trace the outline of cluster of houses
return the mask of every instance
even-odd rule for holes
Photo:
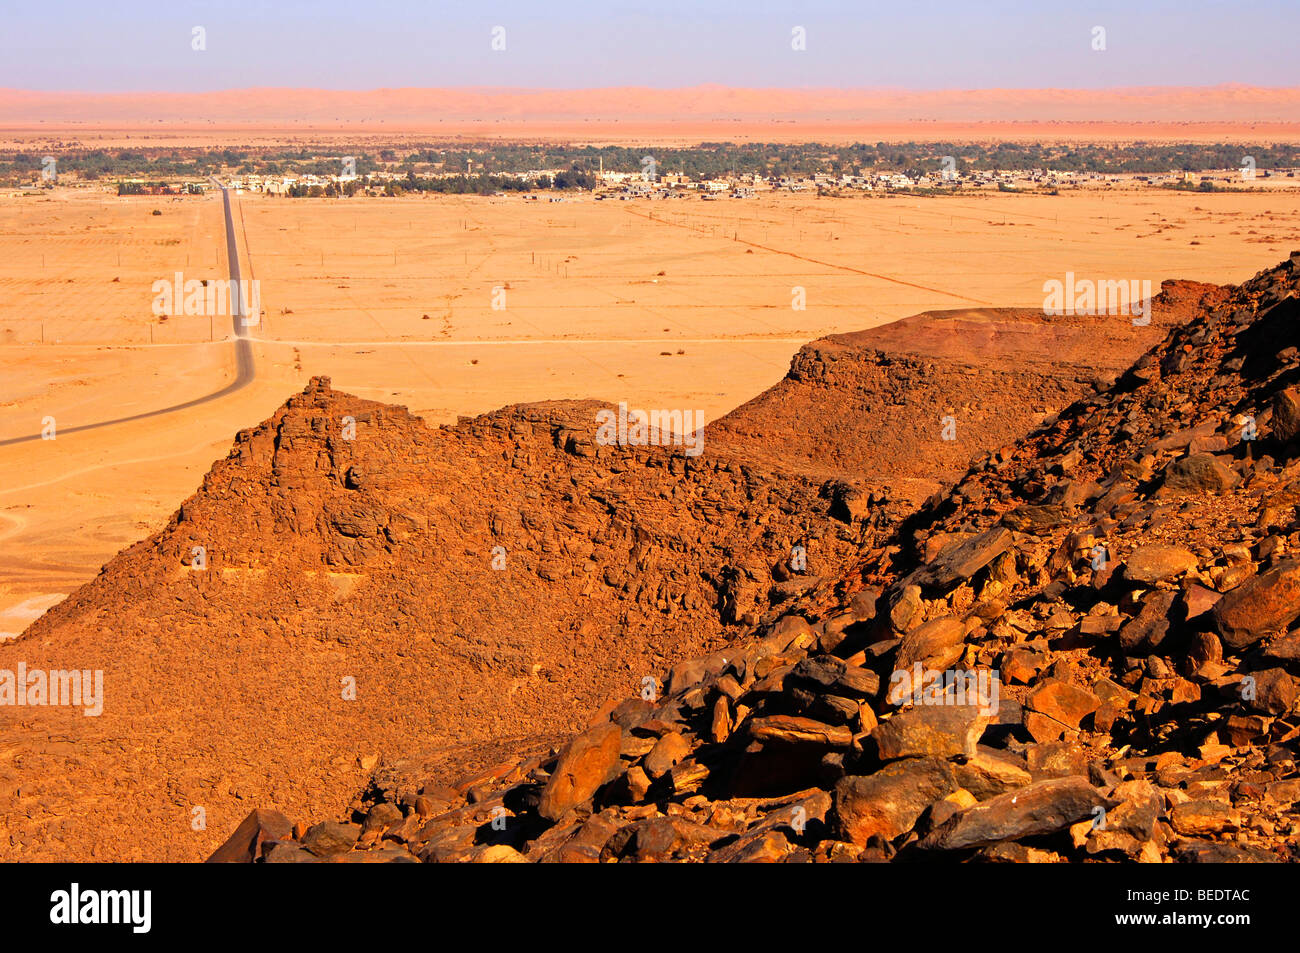
[[[862,174],[817,173],[804,176],[764,176],[751,174],[694,181],[681,174],[665,174],[652,179],[640,173],[604,173],[601,178],[604,185],[620,198],[646,197],[662,198],[680,195],[682,190],[697,190],[706,198],[727,195],[742,198],[752,197],[760,191],[815,192],[833,190],[880,191],[884,192],[913,189],[956,189],[1046,187],[1083,184],[1087,180],[1097,182],[1122,180],[1120,176],[1084,175],[1049,170],[999,171],[958,171],[954,169],[914,176],[898,172],[874,172]]]
[[[808,191],[824,189],[843,189],[863,191],[892,191],[912,189],[966,189],[1038,186],[1058,186],[1076,183],[1075,173],[1046,170],[976,170],[960,171],[953,169],[915,176],[899,172],[876,172],[865,174],[816,174],[810,177],[796,178],[781,177],[775,186],[792,191]]]
[[[117,181],[118,194],[145,195],[192,195],[202,194],[208,187],[205,183],[195,182],[188,182],[179,184],[158,182],[135,178]]]
[[[348,183],[361,181],[361,177],[355,174],[322,175],[316,174],[276,175],[264,175],[248,173],[234,178],[231,183],[235,188],[251,192],[259,192],[275,195],[288,195],[292,189],[316,187],[327,188],[332,185],[338,189]]]
[[[820,173],[803,176],[763,176],[756,173],[695,181],[681,174],[665,174],[652,179],[640,173],[604,173],[602,183],[620,198],[644,197],[661,198],[679,195],[684,191],[696,190],[705,198],[727,195],[740,198],[748,198],[765,191],[814,192],[829,190],[890,191],[909,189],[953,188],[991,186],[996,187],[999,182],[1010,182],[1022,177],[1035,181],[1055,182],[1056,173],[961,173],[953,172],[913,177],[902,173],[875,172],[866,174],[842,174]]]
[[[596,177],[600,185],[595,191],[596,200],[665,199],[697,195],[706,201],[721,198],[751,198],[761,192],[785,191],[794,193],[853,190],[867,192],[886,192],[915,189],[1018,189],[1063,187],[1100,188],[1116,185],[1163,187],[1180,183],[1231,182],[1241,180],[1240,170],[1225,170],[1206,174],[1177,172],[1144,175],[1087,173],[1039,169],[1023,170],[945,170],[913,177],[899,172],[821,173],[802,176],[765,176],[751,172],[696,180],[683,172],[668,173],[602,171]],[[382,192],[388,183],[406,179],[406,172],[378,171],[361,176],[346,170],[338,174],[242,175],[232,178],[231,185],[243,191],[276,195],[302,194],[302,190],[316,187],[328,191],[356,191],[368,194]],[[210,187],[206,182],[163,185],[131,179],[122,191],[132,194],[198,194]],[[508,174],[529,184],[566,170],[549,168]],[[1258,179],[1296,178],[1298,170],[1258,170]],[[440,173],[447,177],[461,173]]]

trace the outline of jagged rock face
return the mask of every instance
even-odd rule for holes
[[[982,456],[954,486],[936,495],[847,573],[833,592],[812,591],[780,619],[707,656],[676,666],[664,696],[607,705],[563,751],[525,750],[441,793],[449,810],[410,821],[420,782],[410,774],[381,771],[367,797],[350,805],[351,821],[393,817],[359,838],[352,853],[431,861],[825,861],[939,858],[1040,862],[1071,860],[1296,861],[1300,816],[1297,744],[1300,739],[1300,446],[1286,404],[1300,380],[1300,253],[1221,298],[1134,363],[1112,387],[1078,401],[1030,436]],[[568,784],[558,765],[618,734],[620,761],[600,763],[601,782],[586,802],[539,813]],[[673,737],[671,765],[655,754]],[[291,836],[272,849],[299,850]]]
[[[739,574],[771,580],[771,567],[802,543],[813,566],[821,556],[839,560],[860,538],[855,528],[829,522],[819,486],[805,482],[776,483],[769,477],[719,456],[692,458],[660,448],[604,447],[591,440],[597,403],[537,405],[500,411],[450,428],[430,429],[401,410],[349,398],[318,381],[265,426],[241,434],[229,459],[207,476],[201,495],[185,504],[176,522],[156,540],[155,551],[170,561],[185,562],[195,546],[205,546],[209,569],[232,576],[247,572],[332,577],[349,614],[385,621],[394,615],[417,619],[436,610],[445,646],[481,624],[487,602],[495,620],[527,629],[569,630],[560,620],[592,626],[638,611],[647,627],[690,626],[718,618],[726,578]],[[492,631],[503,660],[530,638]],[[561,618],[536,618],[548,593],[565,595]],[[289,598],[282,579],[266,588],[271,599]],[[339,437],[346,420],[355,422],[354,439]],[[295,623],[307,626],[341,621],[326,617]],[[813,539],[804,527],[809,516],[819,521]],[[371,624],[354,617],[352,629]]]
[[[778,388],[706,429],[705,453],[691,458],[678,448],[605,446],[596,441],[596,401],[513,406],[451,427],[431,428],[404,410],[337,393],[319,378],[268,421],[243,433],[163,531],[121,553],[92,581],[0,651],[0,667],[104,670],[104,713],[95,719],[61,708],[0,708],[13,759],[0,767],[8,856],[26,859],[196,859],[208,854],[254,802],[299,816],[319,816],[362,789],[380,764],[392,775],[452,781],[520,746],[558,739],[608,699],[640,691],[649,677],[777,619],[794,600],[828,603],[844,590],[847,566],[884,557],[883,540],[914,503],[959,474],[975,451],[1013,440],[1049,410],[1093,389],[1096,371],[1065,361],[1025,366],[1031,353],[1068,355],[1109,319],[1048,321],[1028,312],[984,312],[953,322],[939,315],[808,345]],[[1152,326],[1117,339],[1110,353],[1134,356],[1213,287],[1167,287]],[[939,417],[956,416],[957,440],[942,440]],[[656,784],[686,768],[647,774]],[[746,770],[761,780],[762,760]]]

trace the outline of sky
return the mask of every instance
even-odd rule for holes
[[[801,2],[657,0],[653,3],[430,0],[39,0],[8,0],[0,28],[0,87],[34,90],[113,92],[192,92],[254,87],[296,87],[360,90],[399,87],[485,87],[574,88],[637,86],[669,89],[704,84],[744,87],[949,88],[1087,88],[1237,84],[1263,86],[1300,86],[1295,40],[1300,0],[1161,0],[1117,2],[895,0],[805,0]],[[1105,50],[1093,49],[1096,27],[1104,28]],[[796,28],[802,28],[806,49],[792,49]],[[195,50],[195,28],[202,28],[205,49]]]

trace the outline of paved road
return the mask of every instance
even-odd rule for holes
[[[231,303],[233,329],[235,336],[234,344],[236,351],[236,375],[233,381],[218,391],[181,403],[146,412],[100,422],[57,429],[56,436],[103,428],[178,412],[221,399],[247,386],[255,378],[255,367],[252,346],[244,321],[243,304],[239,291],[241,274],[229,192],[225,186],[213,179],[214,183],[221,188],[224,211],[227,252],[230,269],[231,293],[227,296]],[[41,439],[40,433],[28,436],[0,440],[0,447]]]

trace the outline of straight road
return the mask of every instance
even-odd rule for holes
[[[150,411],[100,422],[56,429],[56,436],[103,428],[178,412],[221,399],[246,387],[255,378],[255,365],[242,297],[239,290],[241,273],[230,199],[229,189],[214,178],[213,182],[221,189],[224,211],[227,251],[231,284],[227,297],[231,304],[236,360],[236,376],[228,385],[210,394],[181,403]],[[27,436],[0,440],[0,447],[42,439],[40,433]]]

